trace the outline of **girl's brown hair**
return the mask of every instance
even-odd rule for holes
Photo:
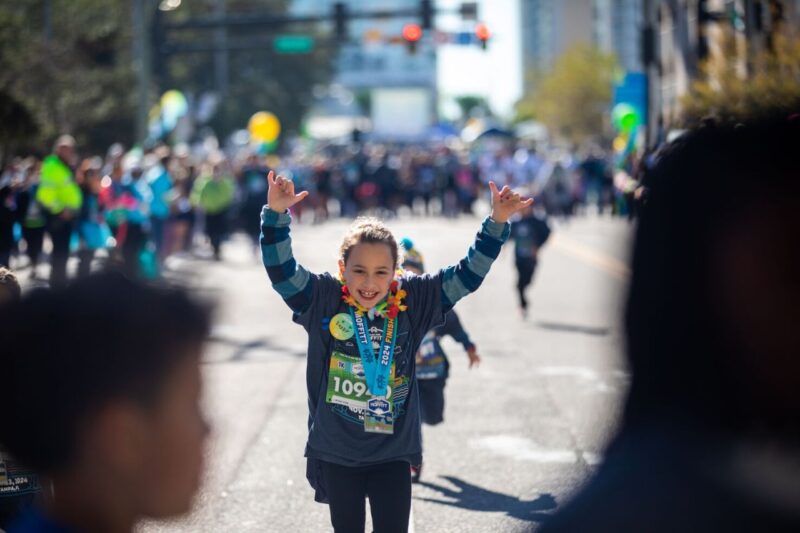
[[[345,264],[354,246],[361,243],[378,244],[376,243],[386,244],[390,249],[394,263],[395,268],[400,264],[401,254],[400,248],[394,236],[385,224],[378,219],[370,217],[358,217],[351,226],[344,238],[340,248],[340,257]]]

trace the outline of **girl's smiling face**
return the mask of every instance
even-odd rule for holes
[[[343,271],[344,280],[351,293],[359,304],[368,309],[374,307],[388,294],[395,270],[394,259],[389,245],[382,243],[362,243],[352,246],[346,263],[340,260],[340,267]]]

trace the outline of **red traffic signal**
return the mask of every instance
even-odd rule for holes
[[[421,39],[423,30],[419,24],[405,24],[402,30],[402,36],[407,44],[409,54],[415,54],[416,52],[417,42]]]
[[[419,41],[422,36],[422,29],[420,25],[416,24],[405,24],[402,30],[402,35],[405,40],[409,42],[415,42]]]
[[[487,42],[491,37],[491,33],[487,25],[483,23],[478,23],[475,27],[475,36],[480,42],[482,49],[486,50],[487,46]]]

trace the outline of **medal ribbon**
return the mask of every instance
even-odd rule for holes
[[[352,306],[348,308],[355,325],[355,335],[363,366],[368,390],[374,396],[386,396],[388,383],[396,342],[396,318],[384,318],[384,332],[377,358],[374,351],[371,339],[368,333],[366,317],[359,311],[355,311]]]

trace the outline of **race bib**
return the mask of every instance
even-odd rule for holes
[[[326,399],[327,403],[342,405],[354,410],[363,411],[367,410],[367,401],[371,399],[367,386],[363,367],[360,356],[352,356],[335,351],[331,354]],[[392,386],[388,385],[386,400],[391,402],[392,396]],[[391,370],[390,384],[394,382],[394,364]]]
[[[416,361],[416,379],[425,380],[444,378],[446,370],[444,355],[435,336],[428,334],[424,339],[417,354]]]

